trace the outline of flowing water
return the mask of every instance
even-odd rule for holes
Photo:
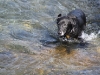
[[[100,0],[0,0],[0,75],[100,75],[100,24]],[[56,19],[58,14],[61,13],[64,15],[68,13],[70,11],[76,9],[74,8],[82,9],[85,13],[87,17],[87,25],[85,30],[82,36],[86,42],[86,44],[82,46],[78,43],[76,42],[63,44],[58,41],[57,32]]]

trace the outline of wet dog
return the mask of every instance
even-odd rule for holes
[[[69,39],[70,38],[74,38],[78,40],[82,39],[81,38],[82,31],[83,31],[86,25],[86,17],[83,11],[79,9],[75,9],[77,10],[74,10],[69,13],[65,16],[61,16],[63,15],[59,14],[57,20],[58,34],[60,38],[65,38]]]

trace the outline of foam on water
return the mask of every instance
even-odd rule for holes
[[[98,32],[98,36],[100,33],[100,29]]]
[[[100,32],[99,30],[97,34],[95,33],[88,34],[84,32],[83,32],[81,37],[85,40],[87,41],[91,41],[92,39],[96,39],[100,33]]]

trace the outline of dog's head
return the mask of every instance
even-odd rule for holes
[[[72,15],[73,16],[63,16],[60,14],[59,14],[57,19],[58,33],[58,35],[61,37],[65,37],[63,36],[69,35],[73,32],[75,32],[74,26],[75,28],[76,26],[76,17]]]

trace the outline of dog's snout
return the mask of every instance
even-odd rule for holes
[[[61,35],[61,32],[58,32],[59,35]]]
[[[58,32],[59,37],[60,36],[63,36],[65,34],[62,32]]]

